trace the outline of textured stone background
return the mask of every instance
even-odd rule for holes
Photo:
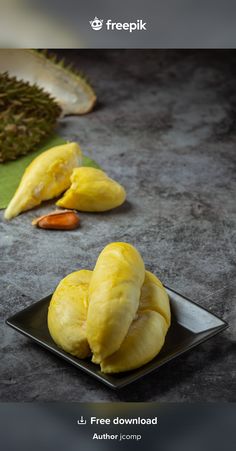
[[[108,173],[122,183],[127,189],[128,201],[123,207],[105,214],[81,214],[82,228],[71,232],[46,231],[34,229],[31,225],[31,219],[52,209],[50,204],[20,216],[8,224],[1,220],[1,253],[0,257],[1,285],[1,400],[142,401],[163,401],[232,400],[235,392],[235,362],[236,314],[235,296],[236,192],[235,168],[236,150],[236,109],[235,72],[236,54],[228,51],[91,51],[61,51],[68,61],[73,61],[92,81],[98,95],[99,103],[95,111],[85,117],[68,117],[61,122],[58,130],[61,135],[71,140],[78,140],[85,152],[95,158]],[[118,392],[114,392],[49,353],[5,325],[4,320],[9,316],[52,292],[61,278],[77,268],[92,268],[102,247],[113,240],[128,241],[138,247],[149,269],[155,272],[166,284],[222,317],[231,324],[228,330],[142,380]]]

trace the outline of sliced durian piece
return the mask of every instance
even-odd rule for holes
[[[51,199],[58,196],[70,186],[70,177],[74,168],[80,165],[82,161],[82,153],[78,144],[76,143],[70,143],[56,146],[42,153],[37,157],[33,161],[26,169],[16,192],[9,204],[4,215],[5,219],[10,219],[16,216],[22,212],[33,208],[41,203],[42,201]]]
[[[144,283],[141,292],[139,307],[137,314],[129,329],[127,334],[118,350],[113,354],[101,361],[101,371],[105,373],[116,373],[133,370],[142,366],[154,358],[160,351],[164,343],[166,334],[170,325],[170,310],[169,299],[165,289],[158,278],[153,274],[146,270]]]
[[[0,72],[6,72],[20,79],[26,80],[32,84],[36,84],[44,89],[54,97],[61,107],[64,115],[74,114],[77,115],[88,113],[92,110],[96,102],[96,96],[93,90],[87,81],[77,72],[69,67],[65,66],[63,61],[57,61],[56,57],[50,56],[42,52],[26,49],[0,49]]]
[[[132,370],[140,367],[152,360],[159,352],[163,346],[167,329],[167,324],[163,317],[155,311],[147,310],[139,314],[130,327],[127,335],[120,347],[114,354],[101,361],[101,371],[104,373],[118,373]]]
[[[89,287],[89,304],[87,320],[87,336],[90,347],[93,353],[93,362],[98,363],[119,349],[123,341],[136,314],[139,304],[141,289],[144,280],[145,270],[143,261],[138,251],[131,245],[127,243],[115,242],[106,246],[100,254],[97,260],[91,279]]]
[[[123,187],[119,183],[108,177],[106,173],[99,169],[88,167],[75,168],[71,177],[71,186],[65,193],[62,198],[58,200],[57,205],[64,208],[75,209],[80,211],[93,212],[101,212],[109,210],[119,206],[125,201],[126,193]]]
[[[86,323],[88,304],[88,287],[91,277],[92,272],[88,270],[81,270],[72,273],[62,279],[55,291],[50,302],[48,313],[48,328],[51,336],[56,344],[65,351],[80,358],[86,358],[91,354],[86,335]]]
[[[168,295],[163,285],[159,279],[151,272],[146,270],[145,273],[145,278],[144,283],[142,287],[140,300],[138,312],[141,312],[147,310],[152,310],[157,312],[161,314],[165,319],[169,328],[171,317],[169,298]]]
[[[11,77],[6,73],[0,74],[0,162],[14,159],[33,150],[40,142],[50,135],[55,127],[57,120],[61,113],[61,109],[54,99],[46,92],[42,89],[35,85],[31,85],[27,82]]]

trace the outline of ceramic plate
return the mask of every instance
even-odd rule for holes
[[[139,369],[128,372],[115,375],[106,375],[101,372],[99,366],[92,363],[89,359],[85,360],[81,360],[68,354],[57,347],[50,336],[47,325],[47,313],[51,295],[35,303],[11,317],[6,321],[8,325],[12,327],[21,333],[32,339],[40,345],[95,378],[101,382],[114,389],[119,389],[135,381],[156,370],[166,363],[186,352],[225,329],[227,327],[227,323],[200,306],[172,290],[166,287],[171,303],[172,322],[166,338],[165,344],[160,353],[150,362]]]

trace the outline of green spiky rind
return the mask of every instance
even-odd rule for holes
[[[51,52],[50,52],[46,49],[39,49],[41,50],[33,49],[28,49],[27,51],[33,53],[31,54],[36,54],[42,58],[43,59],[48,60],[53,64],[58,67],[65,72],[70,76],[72,75],[77,78],[78,81],[84,83],[84,84],[89,91],[90,91],[94,98],[94,102],[91,105],[91,109],[87,112],[91,111],[95,104],[96,104],[97,100],[96,94],[91,82],[87,76],[81,71],[78,70],[73,63],[66,63],[64,59],[59,59],[59,57],[55,54]]]
[[[62,69],[68,73],[70,73],[83,80],[88,85],[95,95],[95,92],[93,87],[91,81],[83,72],[78,70],[72,62],[68,63],[63,59],[65,58],[61,59],[54,53],[50,52],[46,49],[41,50],[31,49],[30,52],[35,52],[40,55],[49,60],[54,64],[61,67],[61,69]]]
[[[0,162],[17,159],[20,155],[24,155],[32,150],[48,136],[50,135],[55,127],[57,120],[61,113],[61,109],[54,99],[46,92],[41,88],[36,85],[31,85],[25,81],[19,80],[15,77],[11,77],[6,73],[0,75]]]

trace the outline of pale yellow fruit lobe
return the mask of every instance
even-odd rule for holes
[[[93,352],[92,362],[100,364],[102,373],[116,373],[128,371],[141,367],[153,359],[163,347],[171,319],[170,305],[167,293],[160,280],[149,271],[145,271],[142,259],[137,250],[129,244],[120,242],[107,245],[99,256],[94,271],[80,271],[72,273],[60,282],[51,300],[48,315],[48,326],[52,337],[59,347],[80,358],[86,358]]]
[[[57,205],[64,208],[75,209],[79,211],[92,212],[101,212],[109,210],[119,206],[125,201],[126,195],[125,189],[117,182],[112,179],[104,172],[102,170],[90,167],[75,168],[71,177],[71,185],[62,198],[57,203]]]
[[[171,318],[169,298],[167,293],[164,287],[161,282],[152,272],[146,271],[145,274],[145,278],[144,283],[142,287],[139,308],[139,312],[147,310],[152,310],[157,312],[161,314],[164,318],[169,328]]]
[[[157,355],[163,346],[167,329],[167,325],[163,317],[155,311],[147,310],[139,314],[130,327],[129,331],[118,351],[101,362],[101,371],[105,373],[117,373],[127,371],[138,368],[149,362],[151,360]]]
[[[92,271],[86,270],[81,270],[70,274],[61,281],[55,291],[50,302],[48,313],[48,326],[50,334],[57,345],[65,351],[80,358],[85,358],[89,356],[91,352],[89,346],[86,335],[86,323],[88,304],[88,288],[92,273]]]
[[[169,299],[166,291],[159,279],[155,275],[146,270],[144,283],[142,287],[139,308],[136,316],[129,329],[127,334],[118,350],[112,355],[101,361],[101,370],[105,373],[117,373],[138,368],[153,359],[160,351],[164,343],[166,334],[170,325],[170,310]]]
[[[70,143],[54,147],[42,153],[32,161],[25,171],[18,188],[14,196],[10,202],[5,212],[4,219],[10,219],[16,216],[22,212],[30,209],[40,204],[42,201],[51,199],[58,196],[70,186],[70,177],[74,168],[81,165],[82,159],[82,154],[79,145],[76,143]]]
[[[99,256],[90,281],[89,290],[89,303],[87,321],[87,336],[90,347],[93,353],[93,361],[99,363],[105,358],[119,349],[126,335],[138,309],[141,290],[145,275],[145,270],[143,261],[138,251],[131,244],[115,242],[110,244],[105,247]]]

